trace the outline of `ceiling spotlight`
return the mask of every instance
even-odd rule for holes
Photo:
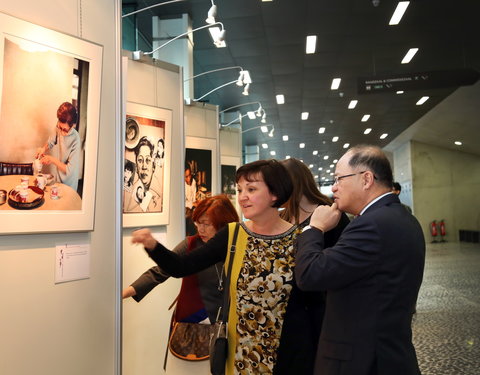
[[[216,22],[215,18],[217,15],[217,7],[212,0],[212,5],[209,10],[207,15],[207,19],[205,21],[206,23],[211,24],[215,23]]]
[[[244,86],[244,90],[242,91],[242,95],[247,96],[249,95],[249,90],[250,84],[248,83]]]
[[[320,127],[319,130],[319,134],[323,134],[325,131],[325,127]]]
[[[455,141],[455,143],[454,141],[455,145],[460,146],[462,145],[462,142],[460,141]]]
[[[328,160],[329,156],[327,155],[326,154],[323,158],[324,160]]]
[[[254,111],[248,111],[247,114],[248,118],[252,120],[253,120],[257,117],[256,116]]]
[[[299,146],[299,148],[305,148],[305,143],[300,143]]]
[[[288,155],[287,154],[286,159],[290,159],[291,157],[292,156]]]
[[[221,48],[226,47],[225,38],[226,34],[226,30],[224,28],[222,23],[222,28],[216,27],[209,27],[209,31],[213,40],[214,44],[217,48]],[[213,24],[220,24],[220,22],[217,22]]]
[[[417,105],[421,105],[425,103],[429,98],[428,96],[424,96],[415,104]]]
[[[370,116],[369,114],[365,114],[362,118],[361,121],[364,122],[368,121],[370,117]]]
[[[269,137],[273,137],[274,132],[274,128],[272,126],[272,128],[268,134]]]
[[[262,116],[261,123],[266,123],[266,113],[264,112]]]
[[[380,139],[385,139],[388,135],[388,133],[383,133],[380,137]]]
[[[276,98],[277,104],[283,104],[285,103],[285,99],[284,95],[280,94],[281,95],[276,95]]]
[[[332,80],[331,89],[331,90],[335,90],[339,88],[341,82],[341,78],[335,78]]]
[[[243,79],[244,75],[244,71],[242,69],[239,73],[239,76],[237,80],[236,85],[240,87],[244,85]]]
[[[332,142],[337,142],[339,138],[338,136],[334,136],[332,139]]]
[[[398,90],[400,91],[396,91],[396,94],[402,94],[405,92],[402,90]]]
[[[268,148],[268,144],[264,143],[263,142],[262,147],[263,149],[267,149]]]
[[[262,113],[263,109],[261,105],[259,105],[259,107],[256,112],[256,116],[259,117],[263,116],[262,115]]]
[[[367,128],[366,130],[365,128],[364,134],[366,135],[370,133],[372,129],[371,128]]]
[[[314,155],[318,155],[318,150],[315,150],[311,153]]]
[[[288,141],[289,139],[288,135],[283,135],[282,137],[283,141]]]
[[[268,127],[266,126],[262,126],[260,127],[262,132],[265,133],[269,132],[268,131]]]
[[[271,152],[270,150],[270,155],[273,156],[277,155],[276,154],[276,153],[273,149]]]
[[[301,115],[301,119],[303,120],[307,120],[309,116],[309,112],[302,112]]]
[[[358,102],[358,100],[351,100],[348,106],[348,109],[354,109],[356,106]]]

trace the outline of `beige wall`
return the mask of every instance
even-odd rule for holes
[[[411,146],[413,197],[415,215],[421,224],[427,241],[431,240],[428,224],[432,221],[444,219],[446,223],[447,234],[446,239],[450,241],[458,241],[458,233],[459,229],[474,230],[480,230],[480,172],[480,156],[450,150],[418,142],[412,142]]]
[[[119,2],[102,0],[60,0],[42,1],[1,1],[0,11],[49,28],[86,39],[102,45],[104,49],[103,57],[101,102],[96,195],[95,227],[93,232],[32,235],[0,236],[0,284],[2,288],[2,301],[0,311],[0,374],[7,375],[46,374],[51,375],[103,375],[115,373],[116,359],[116,279],[118,275],[116,268],[118,249],[116,245],[116,211],[118,206],[115,194],[119,179],[117,164],[116,134],[120,121],[117,109],[118,104],[119,80],[116,74],[119,52],[119,30],[116,25]],[[76,242],[91,245],[90,279],[59,284],[54,283],[55,245]]]

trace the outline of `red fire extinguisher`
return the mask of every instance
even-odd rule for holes
[[[437,242],[436,237],[438,236],[437,225],[437,224],[435,220],[430,223],[430,232],[433,238],[432,242]]]
[[[442,242],[446,242],[445,241],[444,237],[446,236],[446,231],[445,222],[443,218],[439,223],[440,230],[440,234],[442,238]]]

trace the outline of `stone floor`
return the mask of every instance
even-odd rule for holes
[[[427,245],[427,256],[423,283],[420,292],[413,327],[414,342],[422,375],[480,375],[480,245],[468,243],[436,243]]]

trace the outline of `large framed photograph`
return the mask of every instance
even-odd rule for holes
[[[186,137],[185,164],[185,172],[184,176],[185,182],[185,211],[186,235],[195,235],[196,229],[191,218],[194,211],[199,201],[211,196],[217,194],[217,159],[216,140],[207,138]]]
[[[0,13],[0,223],[0,235],[11,234],[94,230],[94,219],[102,59],[102,46]]]
[[[126,108],[124,167],[123,196],[123,222],[125,227],[142,226],[165,225],[169,223],[169,214],[171,135],[172,114],[170,110],[128,102]]]

